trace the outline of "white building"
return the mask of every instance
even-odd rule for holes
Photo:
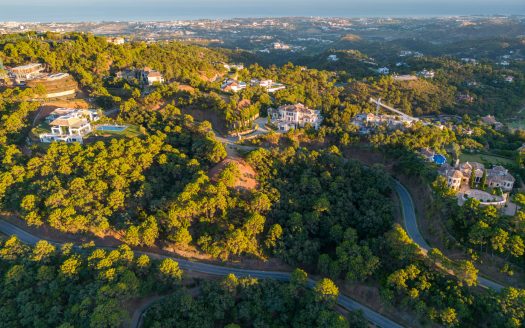
[[[351,123],[355,125],[364,131],[371,132],[370,127],[384,126],[389,129],[394,130],[400,129],[402,130],[407,128],[411,126],[413,122],[405,117],[393,115],[380,114],[376,115],[372,113],[364,113],[356,115],[352,120]]]
[[[251,79],[250,84],[252,86],[259,86],[264,88],[270,93],[277,92],[275,91],[286,89],[286,86],[283,84],[275,82],[274,81],[270,79],[262,80],[255,79]]]
[[[328,61],[335,62],[339,60],[338,56],[334,54],[330,55],[327,58]]]
[[[432,70],[428,70],[424,69],[417,74],[425,78],[431,79],[435,77],[435,72]]]
[[[245,82],[234,80],[236,79],[227,79],[222,83],[221,88],[221,90],[225,92],[234,92],[234,93],[242,90],[246,88],[247,84]]]
[[[14,78],[17,84],[18,83],[34,79],[42,75],[45,68],[43,64],[37,63],[33,63],[25,65],[16,67],[10,69],[10,73]]]
[[[110,43],[117,45],[121,45],[125,43],[125,39],[122,37],[107,37],[106,40],[109,44]]]
[[[380,74],[384,75],[388,75],[390,72],[389,68],[387,67],[380,67],[382,68],[378,68],[377,71]]]
[[[100,117],[100,116],[98,111],[94,109],[84,109],[64,108],[55,108],[50,114],[46,116],[45,121],[48,123],[50,123],[56,119],[62,116],[64,116],[69,114],[73,114],[77,113],[86,118],[91,122],[99,121]]]
[[[160,84],[164,83],[164,79],[161,73],[148,67],[145,68],[139,72],[140,77],[144,84],[151,85],[156,84]]]
[[[99,119],[98,112],[95,110],[79,110],[63,108],[58,108],[50,114],[51,120],[50,118],[51,133],[39,134],[40,141],[44,143],[49,143],[55,141],[60,141],[69,143],[76,142],[83,143],[83,137],[92,131],[92,128],[90,122],[95,121]]]
[[[273,42],[273,49],[278,50],[289,50],[291,48],[290,45],[283,43],[279,42],[275,42],[274,44]]]
[[[313,110],[308,108],[299,102],[298,104],[288,105],[283,105],[276,109],[272,108],[268,108],[268,115],[272,124],[276,125],[279,131],[285,132],[291,129],[303,127],[307,124],[312,125],[316,130],[319,129],[323,119],[319,110]]]

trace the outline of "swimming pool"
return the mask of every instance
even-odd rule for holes
[[[101,125],[96,127],[96,130],[99,131],[120,132],[121,132],[128,128],[126,127],[128,126],[118,125]]]

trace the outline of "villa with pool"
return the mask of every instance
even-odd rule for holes
[[[475,162],[467,162],[461,163],[458,161],[454,167],[445,163],[439,168],[438,173],[445,178],[449,187],[457,192],[460,204],[469,198],[474,198],[480,201],[482,205],[488,205],[501,206],[505,205],[508,195],[514,187],[515,179],[503,166],[496,165],[487,170],[483,164]]]
[[[83,143],[85,136],[93,131],[91,123],[98,121],[100,117],[97,110],[91,109],[83,109],[57,108],[47,116],[45,120],[49,125],[51,129],[51,133],[43,133],[39,135],[40,142],[49,143],[56,141],[71,143],[76,142]]]

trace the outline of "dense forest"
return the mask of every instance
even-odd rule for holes
[[[175,261],[168,259],[156,262],[145,255],[136,256],[130,248],[124,245],[114,250],[93,249],[90,245],[85,245],[80,251],[71,244],[65,244],[59,248],[45,241],[40,241],[33,248],[23,244],[15,236],[4,241],[0,241],[0,273],[1,277],[0,312],[3,327],[119,327],[128,317],[128,312],[121,307],[126,300],[161,292],[166,293],[178,286],[182,277],[182,272]]]
[[[40,90],[18,87],[0,88],[0,207],[3,213],[22,219],[30,226],[52,228],[55,232],[78,234],[88,238],[112,236],[125,245],[111,251],[85,246],[80,249],[68,245],[59,248],[43,241],[30,248],[15,238],[6,238],[0,248],[1,314],[6,326],[100,327],[120,325],[126,318],[123,302],[153,294],[175,292],[149,309],[145,327],[184,326],[277,326],[360,327],[366,325],[358,315],[343,316],[335,310],[336,284],[361,285],[374,289],[385,306],[414,314],[422,325],[433,323],[459,327],[521,327],[525,319],[525,291],[509,287],[498,293],[476,289],[478,271],[471,260],[453,261],[435,249],[424,255],[397,222],[390,177],[381,165],[366,166],[345,156],[348,144],[364,144],[389,159],[401,173],[435,179],[434,169],[415,154],[425,147],[448,154],[452,161],[469,152],[490,152],[510,158],[525,139],[523,132],[497,129],[482,122],[479,115],[495,112],[497,103],[506,114],[522,100],[524,76],[516,73],[512,85],[501,81],[502,71],[489,64],[465,65],[446,57],[416,58],[411,67],[437,70],[435,78],[400,83],[390,76],[351,77],[343,65],[336,70],[311,69],[293,64],[263,66],[255,64],[231,73],[224,69],[229,52],[175,42],[110,44],[104,38],[81,33],[27,33],[0,36],[0,58],[8,67],[31,62],[43,62],[51,72],[69,72],[92,105],[116,114],[102,121],[135,126],[138,135],[93,138],[84,144],[53,143],[46,145],[31,141],[31,130],[41,103],[31,100]],[[463,208],[453,203],[442,179],[435,182],[436,204],[461,242],[482,252],[495,253],[522,266],[524,250],[523,210],[510,217],[470,200]],[[182,273],[174,260],[155,261],[132,253],[131,246],[184,250],[215,261],[276,260],[324,277],[312,291],[305,287],[306,272],[296,270],[290,283],[231,277],[218,282],[204,282],[191,292],[177,288]],[[265,115],[268,107],[300,102],[321,111],[324,121],[319,131],[309,127],[278,136],[275,132],[246,143],[249,150],[228,149],[216,137],[217,130],[226,133],[250,129],[253,116]],[[368,97],[378,97],[415,115],[458,113],[442,125],[417,123],[405,129],[378,128],[369,135],[361,135],[351,120],[359,113],[374,112]],[[220,91],[221,80],[229,75],[241,80],[272,79],[288,87],[271,95],[261,87],[249,87],[235,94]],[[149,66],[162,72],[167,83],[149,88],[116,77],[116,71]],[[227,158],[239,157],[254,169],[257,186],[248,190],[235,186],[242,174],[236,164],[225,165],[215,177],[209,173]],[[456,101],[459,93],[472,94],[474,102],[467,104]],[[345,53],[354,60],[366,59],[366,55],[355,51]],[[488,85],[479,91],[467,82],[474,79]],[[510,168],[516,174],[522,173],[523,158]],[[525,206],[521,193],[514,200]],[[201,113],[206,119],[195,119]]]
[[[336,327],[367,327],[366,321],[357,313],[352,313],[346,318],[335,311],[334,302],[338,294],[337,287],[329,280],[319,281],[312,291],[306,287],[307,274],[303,271],[298,269],[292,275],[291,282],[285,283],[269,280],[260,280],[253,278],[238,278],[233,275],[228,276],[219,282],[204,282],[198,288],[198,296],[192,297],[188,291],[182,290],[164,299],[149,309],[145,315],[144,327],[173,327],[177,326],[190,327]]]

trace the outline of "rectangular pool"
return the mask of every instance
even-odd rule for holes
[[[99,125],[101,126],[97,126],[96,129],[98,131],[102,131],[117,132],[121,132],[128,128],[126,127],[128,126],[114,125]]]

